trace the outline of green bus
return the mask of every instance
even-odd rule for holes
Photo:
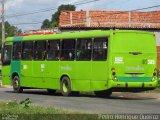
[[[19,36],[11,37],[7,38],[3,48],[2,61],[3,64],[2,69],[2,85],[13,85],[13,90],[16,92],[21,92],[25,89],[32,88],[39,88],[46,89],[50,92],[54,93],[57,89],[61,91],[62,95],[67,96],[71,95],[76,94],[83,91],[88,92],[92,91],[98,96],[105,97],[109,97],[113,91],[142,91],[154,89],[157,87],[157,61],[156,42],[155,35],[149,32],[129,30],[89,30],[91,31],[71,32],[61,33],[55,34],[35,35]]]

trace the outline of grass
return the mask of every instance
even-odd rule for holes
[[[0,119],[5,120],[96,120],[98,119],[98,115],[88,114],[84,114],[73,112],[65,111],[60,109],[56,109],[53,107],[45,107],[32,105],[31,102],[25,101],[18,102],[15,100],[7,102],[0,102]]]
[[[149,92],[156,93],[160,93],[160,87],[157,87],[156,89],[148,91]]]
[[[158,85],[156,89],[149,91],[150,92],[160,93],[160,76],[158,80]]]

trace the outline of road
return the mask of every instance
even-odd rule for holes
[[[49,106],[53,106],[56,108],[61,108],[65,110],[74,111],[83,113],[112,114],[117,114],[126,113],[131,114],[133,113],[137,114],[141,113],[145,114],[149,113],[160,114],[160,93],[113,93],[111,97],[112,98],[97,98],[93,95],[87,95],[81,94],[80,96],[72,97],[64,97],[59,94],[61,93],[56,93],[53,95],[48,94],[45,90],[26,90],[22,93],[17,94],[12,92],[12,88],[0,88],[0,100],[12,100],[16,99],[19,101],[27,99],[25,98],[30,98],[33,104],[38,105]]]

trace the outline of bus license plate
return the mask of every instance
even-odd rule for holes
[[[136,74],[132,74],[132,77],[137,77],[139,75]]]

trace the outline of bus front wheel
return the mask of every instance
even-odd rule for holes
[[[112,92],[112,90],[110,89],[102,91],[96,91],[94,92],[97,97],[107,98],[111,96]]]
[[[19,93],[23,92],[22,86],[21,88],[20,85],[20,80],[18,76],[14,76],[12,80],[13,84],[13,88],[14,92]]]
[[[70,96],[71,94],[71,86],[70,79],[69,78],[65,76],[65,77],[62,78],[60,84],[60,89],[63,96]]]

